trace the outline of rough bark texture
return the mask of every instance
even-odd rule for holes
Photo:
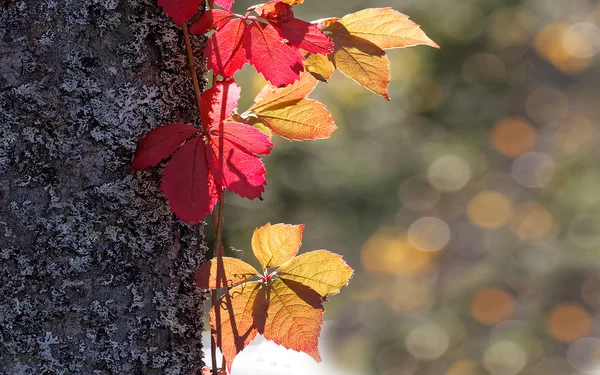
[[[129,167],[138,139],[150,129],[167,122],[193,120],[194,102],[180,29],[163,16],[153,0],[0,0],[0,374],[88,374],[195,374],[201,367],[200,335],[202,328],[202,295],[193,284],[193,275],[204,255],[203,227],[194,228],[177,222],[158,190],[159,170],[130,174]]]

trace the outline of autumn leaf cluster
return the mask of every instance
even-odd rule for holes
[[[230,288],[220,301],[221,307],[221,324],[217,327],[215,308],[211,309],[210,317],[211,325],[220,332],[222,342],[220,346],[229,366],[233,361],[234,357],[260,333],[267,339],[290,349],[307,353],[317,361],[322,360],[317,347],[324,311],[322,303],[328,295],[337,294],[341,288],[347,284],[354,271],[342,259],[339,255],[323,250],[316,250],[297,256],[301,244],[304,225],[268,224],[255,230],[252,239],[252,249],[261,266],[261,273],[249,264],[236,258],[222,257],[222,271],[219,271],[219,260],[215,259],[203,264],[196,275],[197,285],[203,289],[217,289],[218,273],[226,279]]]
[[[213,86],[202,94],[194,80],[202,127],[181,123],[170,123],[152,130],[140,141],[131,167],[133,171],[154,167],[167,160],[162,175],[161,190],[174,213],[186,223],[199,223],[211,212],[225,189],[248,199],[261,198],[266,182],[266,170],[261,158],[272,152],[272,134],[296,141],[329,138],[337,127],[330,113],[323,104],[308,97],[320,81],[328,81],[336,70],[387,100],[391,73],[385,50],[420,45],[439,47],[407,16],[390,8],[367,9],[341,17],[308,22],[295,17],[293,5],[301,4],[304,0],[276,0],[251,7],[243,14],[233,13],[233,0],[208,0],[208,8],[198,16],[201,0],[157,0],[165,14],[183,28],[188,54],[192,54],[188,34],[209,34],[205,47],[200,51],[213,75]],[[296,256],[301,244],[303,225],[268,224],[254,231],[251,247],[261,266],[261,271],[238,259],[220,256],[204,264],[196,275],[197,285],[204,290],[226,287],[220,302],[210,311],[214,338],[224,354],[229,369],[235,356],[258,334],[287,348],[307,353],[319,362],[320,357],[317,347],[323,316],[323,303],[328,295],[335,294],[348,282],[354,272],[339,256],[322,249]],[[245,64],[251,64],[269,82],[256,97],[253,106],[242,112],[237,109],[241,91],[233,77]]]

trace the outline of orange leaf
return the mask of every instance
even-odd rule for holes
[[[309,140],[329,138],[337,128],[330,113],[323,104],[314,100],[307,99],[297,102],[293,105],[280,108],[265,109],[255,113],[273,132],[289,140]]]
[[[248,282],[229,290],[228,294],[222,297],[220,301],[220,314],[221,322],[220,327],[221,339],[220,348],[226,360],[228,370],[230,370],[234,357],[241,351],[256,337],[257,331],[254,320],[254,314],[257,295],[262,289],[260,282]],[[217,341],[216,328],[216,314],[214,306],[210,313],[210,322],[213,329],[213,336]]]
[[[343,286],[346,286],[353,274],[352,268],[348,266],[341,256],[324,250],[315,250],[296,257],[287,263],[283,265],[277,270],[277,274],[284,280],[290,280],[301,283],[311,288],[324,297],[330,294],[337,294]]]
[[[257,320],[264,320],[264,327],[258,326],[258,330],[265,338],[289,349],[306,353],[320,363],[321,359],[318,349],[318,341],[323,321],[323,313],[322,298],[313,290],[299,283],[289,280],[278,279],[271,283],[269,288],[261,289],[257,297],[257,301],[266,301],[266,306],[261,307],[257,302],[258,314],[262,310],[262,315],[258,315]]]
[[[317,79],[325,82],[329,80],[335,71],[335,67],[328,57],[323,55],[313,54],[307,55],[304,63],[308,71]]]
[[[258,276],[259,272],[249,264],[237,258],[222,257],[224,272],[227,282],[228,287],[230,288],[248,280],[254,276]],[[217,289],[217,259],[213,258],[201,266],[195,276],[197,286],[202,289]],[[224,287],[222,283],[220,287]]]
[[[305,225],[273,224],[268,223],[254,231],[252,239],[252,247],[255,255],[264,270],[271,267],[278,266],[290,260],[297,254],[302,242],[302,233]]]
[[[390,82],[391,74],[388,58],[383,50],[369,41],[359,37],[355,37],[350,34],[344,34],[340,33],[329,35],[335,44],[334,51],[329,57],[338,70],[364,87],[388,100],[388,86]]]
[[[328,31],[335,33],[336,27],[343,26],[347,32],[354,36],[362,38],[371,42],[383,49],[398,48],[402,48],[419,45],[427,45],[436,48],[440,47],[426,35],[421,29],[419,25],[410,20],[408,16],[390,8],[369,8],[345,16],[340,19],[337,24],[333,24],[329,26]]]
[[[310,140],[328,138],[337,128],[330,113],[322,103],[304,98],[313,91],[318,82],[309,72],[303,72],[299,81],[284,88],[278,88],[268,85],[264,87],[255,99],[255,103],[249,110],[255,113],[258,120],[277,134],[290,140]]]
[[[267,84],[264,87],[254,99],[255,103],[248,111],[258,111],[265,108],[270,108],[285,104],[290,104],[304,99],[314,90],[318,83],[316,79],[309,74],[302,72],[299,80],[290,85],[280,88]]]
[[[304,2],[304,0],[279,0],[282,1],[284,3],[286,3],[292,5],[300,4]]]

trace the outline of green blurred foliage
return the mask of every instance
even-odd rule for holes
[[[308,1],[294,8],[297,16],[309,20],[346,14],[368,7],[392,7],[411,16],[441,47],[441,51],[425,47],[388,51],[392,69],[391,102],[386,102],[337,72],[329,83],[320,85],[311,96],[326,104],[340,127],[329,140],[295,143],[274,137],[275,149],[265,160],[269,176],[264,201],[250,201],[228,194],[224,233],[226,246],[244,250],[245,259],[253,261],[249,244],[253,229],[267,222],[306,223],[303,251],[324,248],[342,254],[358,272],[350,285],[328,303],[326,318],[339,321],[338,344],[340,362],[363,374],[402,375],[436,374],[459,375],[484,374],[500,375],[600,373],[599,307],[600,303],[600,5],[594,0],[438,0]],[[265,82],[249,67],[236,76],[244,90],[240,110],[245,110]],[[235,2],[238,12],[253,3],[239,0]]]

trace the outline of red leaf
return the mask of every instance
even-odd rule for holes
[[[304,56],[300,53],[298,49],[284,43],[281,37],[272,25],[265,25],[258,22],[252,22],[247,28],[244,37],[244,47],[246,51],[247,58],[265,78],[275,86],[280,87],[290,84],[299,79],[299,74],[303,69],[302,61],[304,60]]]
[[[289,21],[284,22],[272,23],[274,27],[278,30],[281,36],[288,40],[291,45],[298,47],[312,53],[326,55],[333,52],[334,43],[330,38],[319,29],[317,25],[301,20],[292,17]]]
[[[237,108],[237,104],[240,98],[241,90],[232,79],[227,81],[217,81],[213,87],[202,94],[201,101],[202,110],[201,114],[203,126],[208,127],[217,125],[221,122],[229,117],[233,111]]]
[[[214,4],[215,4],[221,7],[230,11],[234,2],[234,0],[214,0]]]
[[[291,5],[280,1],[270,1],[260,6],[255,8],[254,10],[259,16],[268,20],[272,22],[286,22],[291,19],[294,15]]]
[[[141,170],[156,165],[161,161],[170,155],[181,146],[183,142],[189,138],[194,134],[199,133],[199,130],[187,124],[175,123],[161,126],[149,132],[138,144],[137,150],[131,167],[131,171]]]
[[[217,191],[212,177],[209,172],[206,157],[206,146],[203,137],[197,137],[189,141],[176,152],[164,170],[161,188],[172,209],[181,220],[191,223],[196,223],[204,219],[212,209],[217,200]]]
[[[244,197],[252,199],[261,197],[264,190],[266,171],[262,160],[255,154],[268,155],[273,145],[265,134],[253,127],[248,125],[234,122],[225,122],[223,126],[223,174],[221,171],[219,156],[219,129],[215,125],[210,132],[210,141],[211,147],[207,149],[207,156],[211,170],[217,184],[222,185],[230,191]]]
[[[192,34],[203,34],[212,29],[217,29],[217,30],[221,28],[235,16],[232,13],[224,10],[216,9],[209,9],[211,10],[206,10],[204,14],[195,22],[190,26],[189,31]]]
[[[198,12],[198,6],[201,4],[202,0],[158,0],[158,5],[162,7],[165,14],[169,16],[177,25],[182,25]]]
[[[205,54],[208,58],[207,65],[209,69],[213,69],[214,73],[226,77],[230,77],[248,61],[248,57],[242,46],[246,29],[248,28],[244,20],[234,19],[224,25],[221,29],[216,31],[209,39],[206,47]]]

